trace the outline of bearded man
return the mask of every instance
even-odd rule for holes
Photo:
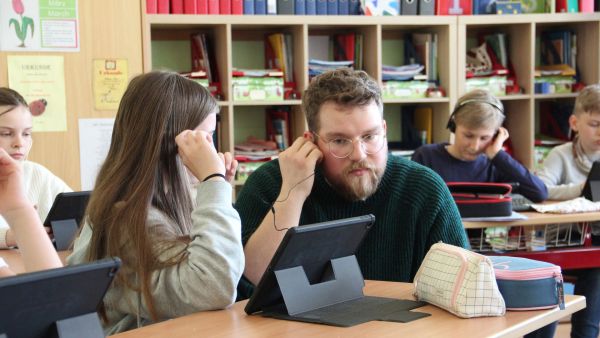
[[[249,177],[238,197],[235,206],[242,220],[242,234],[246,261],[245,272],[237,291],[241,298],[248,297],[261,277],[288,228],[326,221],[369,214],[375,215],[376,220],[356,255],[365,279],[411,282],[430,246],[439,241],[467,248],[468,243],[458,210],[443,180],[430,169],[406,159],[388,155],[383,105],[380,86],[362,70],[338,69],[315,77],[303,95],[302,106],[309,129],[274,160],[263,165]]]

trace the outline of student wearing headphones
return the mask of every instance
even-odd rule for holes
[[[413,155],[413,160],[434,170],[447,182],[487,182],[504,183],[515,182],[519,183],[519,192],[527,198],[535,202],[541,202],[547,198],[547,189],[543,182],[508,154],[502,150],[503,143],[509,136],[509,132],[501,126],[505,118],[502,102],[486,90],[474,90],[459,98],[446,126],[455,135],[454,144],[443,143],[424,145],[417,149]]]
[[[28,199],[32,202],[37,212],[39,219],[43,221],[46,217],[58,193],[72,191],[69,186],[42,165],[26,160],[32,146],[32,129],[33,125],[32,114],[25,100],[18,92],[6,87],[0,87],[0,147],[22,167],[24,188]],[[0,250],[17,245],[13,231],[4,219],[0,216]]]

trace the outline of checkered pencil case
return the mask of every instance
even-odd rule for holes
[[[501,316],[505,314],[506,308],[504,300],[499,290],[494,273],[494,269],[490,259],[485,256],[449,244],[437,243],[432,246],[426,255],[414,279],[415,295],[417,299],[435,305],[460,317],[465,318],[488,316]]]

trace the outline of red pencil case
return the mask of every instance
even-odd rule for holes
[[[512,199],[509,195],[512,189],[511,185],[502,183],[457,182],[448,182],[447,184],[458,208],[462,218],[477,217],[493,217],[510,216],[512,213]]]

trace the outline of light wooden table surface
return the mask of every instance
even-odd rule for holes
[[[347,328],[289,321],[246,315],[243,309],[247,301],[238,302],[226,310],[202,312],[140,328],[112,336],[116,338],[153,337],[166,337],[170,338],[187,337],[324,337],[468,337],[518,337],[566,316],[585,307],[585,298],[581,296],[566,296],[566,309],[561,311],[557,308],[550,310],[511,312],[502,317],[490,317],[471,319],[462,319],[436,307],[430,305],[414,310],[433,314],[432,316],[407,323],[399,323],[375,321]],[[412,284],[376,281],[367,281],[365,291],[366,295],[406,299],[414,299],[412,295],[413,289]]]

